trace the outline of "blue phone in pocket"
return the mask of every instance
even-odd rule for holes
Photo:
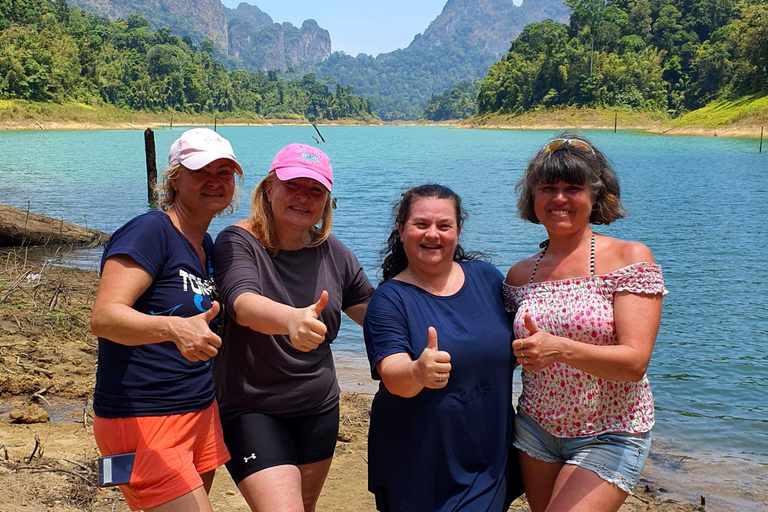
[[[100,457],[98,462],[99,482],[99,486],[104,487],[129,484],[135,460],[135,453],[129,453]]]

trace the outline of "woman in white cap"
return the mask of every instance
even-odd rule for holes
[[[113,234],[103,252],[100,282],[90,321],[93,333],[98,336],[99,352],[94,401],[94,435],[103,456],[135,454],[129,481],[117,481],[131,510],[169,510],[212,511],[207,495],[217,467],[230,459],[223,441],[209,360],[216,355],[222,341],[207,325],[219,312],[219,304],[212,299],[212,239],[206,232],[214,215],[233,212],[236,177],[242,179],[242,171],[229,142],[210,129],[194,129],[184,132],[170,148],[168,169],[164,171],[159,189],[161,211],[152,211],[134,218]]]
[[[330,233],[332,221],[330,194],[333,182],[332,169],[327,155],[315,147],[292,143],[277,154],[267,175],[253,191],[250,217],[222,231],[215,242],[215,270],[227,314],[222,349],[213,366],[225,440],[232,457],[226,466],[252,510],[313,511],[327,475],[336,444],[339,419],[339,392],[330,345],[339,331],[341,310],[361,325],[373,287],[353,253]]]

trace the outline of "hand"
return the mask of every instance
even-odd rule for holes
[[[195,316],[186,318],[179,318],[172,330],[174,336],[173,340],[183,357],[193,362],[205,361],[217,355],[218,349],[222,343],[220,337],[211,331],[208,324],[216,317],[220,310],[218,301],[212,301],[211,309]]]
[[[327,291],[323,290],[320,299],[314,304],[308,307],[295,310],[288,323],[289,338],[293,346],[297,349],[303,352],[308,352],[317,348],[325,341],[325,336],[327,332],[327,328],[318,318],[321,313],[326,306],[329,300],[329,295]]]
[[[552,343],[556,338],[538,327],[530,314],[525,314],[524,319],[525,328],[529,331],[529,336],[525,338],[515,340],[512,345],[518,363],[526,370],[538,370],[550,365],[557,360],[559,353],[556,345]]]
[[[449,353],[444,351],[439,351],[437,333],[435,327],[428,327],[428,342],[426,347],[419,358],[416,362],[416,372],[419,380],[423,387],[433,389],[439,389],[443,388],[447,385],[451,369],[450,361],[451,357]]]

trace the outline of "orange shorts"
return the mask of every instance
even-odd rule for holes
[[[136,453],[130,484],[119,486],[131,510],[143,510],[166,503],[192,491],[204,484],[200,475],[212,471],[229,460],[230,456],[224,442],[216,400],[210,406],[202,411],[164,416],[153,416],[107,419],[96,416],[93,423],[94,437],[103,456],[127,453]]]

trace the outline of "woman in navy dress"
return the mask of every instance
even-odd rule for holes
[[[406,191],[396,209],[395,228],[391,234],[383,267],[383,282],[373,294],[364,323],[365,340],[373,378],[382,380],[372,406],[369,440],[369,490],[375,495],[378,511],[506,511],[512,499],[520,494],[518,479],[509,477],[509,470],[516,472],[516,460],[509,457],[514,414],[511,405],[513,359],[511,326],[502,301],[502,274],[491,265],[464,251],[458,242],[465,215],[458,195],[441,185],[425,185]]]

